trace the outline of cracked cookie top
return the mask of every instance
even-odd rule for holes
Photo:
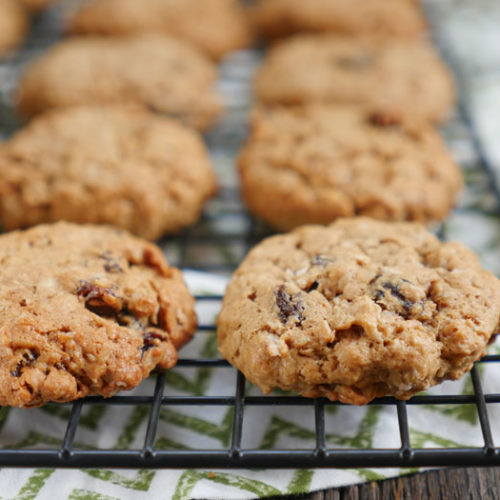
[[[312,102],[329,102],[362,104],[373,110],[426,121],[441,122],[447,118],[453,106],[455,93],[452,77],[430,43],[423,39],[409,40],[389,39],[385,40],[371,37],[350,37],[327,34],[310,35],[306,34],[292,37],[273,46],[257,73],[255,81],[255,94],[261,103],[290,105]]]
[[[188,43],[164,35],[154,34],[112,38],[92,36],[64,40],[48,50],[30,65],[20,80],[17,92],[17,99],[20,111],[28,117],[45,112],[50,109],[85,104],[137,104],[158,113],[174,117],[200,130],[207,130],[219,116],[222,108],[221,101],[214,88],[217,72],[215,65],[202,53]]]
[[[93,394],[109,397],[119,391],[132,389],[155,368],[165,370],[173,367],[177,360],[177,349],[190,339],[196,327],[194,300],[184,284],[180,271],[168,266],[159,247],[112,228],[59,223],[52,225],[42,225],[23,232],[11,232],[0,237],[0,405],[27,407],[39,406],[49,401],[64,402]]]
[[[221,353],[265,393],[277,387],[298,392],[307,397],[323,397],[353,404],[364,404],[377,397],[390,396],[405,399],[446,379],[456,379],[472,368],[473,363],[484,355],[487,344],[499,330],[500,312],[500,281],[482,268],[475,255],[459,243],[441,242],[420,225],[413,223],[389,223],[362,218],[342,219],[327,227],[305,226],[285,235],[269,238],[253,249],[236,272],[227,289],[218,321],[218,339]]]
[[[307,223],[328,223],[340,216],[365,215],[379,219],[427,222],[445,219],[462,186],[462,174],[433,125],[396,117],[387,113],[376,113],[359,106],[311,104],[292,108],[259,108],[252,115],[250,137],[239,158],[243,195],[250,210],[273,226],[285,230]]]
[[[0,214],[4,230],[24,228],[37,224],[63,220],[80,223],[111,224],[148,239],[157,239],[165,233],[175,232],[197,220],[205,201],[215,192],[216,182],[208,153],[199,134],[174,120],[133,107],[109,106],[81,106],[55,110],[37,117],[11,139],[0,145]]]

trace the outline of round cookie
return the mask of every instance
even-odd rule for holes
[[[390,396],[405,399],[442,381],[462,377],[484,353],[488,342],[499,330],[500,306],[500,281],[490,273],[482,269],[475,255],[459,243],[442,243],[418,224],[381,222],[366,218],[341,219],[330,226],[305,226],[291,233],[267,239],[251,251],[234,275],[227,289],[218,321],[218,343],[222,355],[265,393],[277,387],[298,392],[307,397],[323,397],[351,404],[365,404],[377,397]]]
[[[365,34],[374,34],[383,36],[406,37],[415,37],[424,31],[426,26],[422,12],[415,0],[344,0],[259,0],[252,9],[252,18],[259,32],[267,39],[274,39],[302,32],[332,32],[356,35]]]
[[[275,45],[259,70],[255,80],[255,94],[260,101],[269,104],[298,104],[310,102],[345,102],[363,104],[375,110],[382,110],[391,114],[408,116],[413,119],[423,119],[438,122],[444,120],[449,114],[454,102],[454,91],[453,80],[432,46],[423,40],[385,40],[370,38],[354,38],[331,35],[300,35]]]
[[[27,34],[29,27],[28,18],[24,9],[20,6],[16,0],[0,0],[0,59],[8,52],[21,44]]]
[[[161,35],[139,35],[125,38],[111,38],[89,37],[66,40],[58,44],[45,53],[30,66],[20,81],[17,98],[21,112],[28,117],[55,108],[83,104],[130,103],[139,104],[155,112],[176,117],[188,124],[203,131],[209,127],[221,113],[221,102],[213,87],[217,76],[216,66],[196,49],[178,40]]]
[[[29,227],[36,224],[61,220],[82,223],[112,224],[149,239],[155,239],[167,232],[175,232],[197,220],[205,201],[215,193],[216,184],[208,153],[199,135],[194,131],[173,120],[136,108],[85,106],[56,110],[36,118],[29,125],[0,147],[0,216],[5,230]]]
[[[236,0],[97,0],[83,6],[70,22],[69,31],[74,34],[88,34],[115,35],[135,33],[159,32],[172,35],[187,40],[215,59],[219,59],[229,52],[249,45],[251,40],[249,28],[245,13]]]
[[[187,342],[196,329],[195,301],[184,284],[180,271],[168,266],[159,247],[112,228],[59,223],[54,225],[42,225],[23,232],[13,232],[0,236],[0,361],[0,406],[38,407],[49,401],[64,402],[94,394],[110,397],[118,391],[132,389],[154,369],[168,370],[177,363],[177,348]]]
[[[366,215],[379,219],[429,222],[444,219],[453,205],[462,184],[462,175],[437,131],[431,125],[395,119],[388,115],[373,113],[357,106],[314,104],[295,108],[260,108],[253,113],[251,121],[251,134],[239,157],[239,167],[243,196],[250,211],[278,229],[285,230],[307,223],[327,224],[339,216]]]

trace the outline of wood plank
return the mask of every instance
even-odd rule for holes
[[[333,489],[312,493],[299,498],[303,500],[422,500],[432,499],[457,500],[467,499],[476,500],[500,500],[500,467],[487,467],[483,468],[459,468],[435,470],[419,474],[340,488]]]

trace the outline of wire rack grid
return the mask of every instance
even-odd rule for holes
[[[342,404],[322,399],[313,400],[291,395],[247,395],[248,384],[241,372],[236,372],[234,392],[221,396],[168,395],[165,391],[165,374],[157,374],[153,392],[148,395],[119,395],[106,400],[99,397],[89,397],[72,403],[61,446],[40,448],[0,448],[0,467],[185,468],[286,468],[303,467],[312,468],[335,467],[423,467],[457,465],[500,465],[500,449],[494,443],[487,405],[500,403],[500,393],[485,393],[477,365],[500,362],[500,355],[490,354],[479,361],[470,373],[474,394],[418,395],[405,402],[388,397],[372,401],[371,405],[390,407],[396,412],[400,445],[392,448],[365,448],[349,449],[327,446],[325,426],[325,411],[328,406]],[[230,275],[250,247],[269,234],[269,229],[245,214],[233,182],[224,183],[216,200],[210,203],[201,222],[178,237],[161,241],[171,262],[180,267]],[[201,413],[206,406],[221,406],[234,409],[230,442],[226,449],[157,449],[155,445],[160,413],[163,408],[177,406],[199,407]],[[422,448],[411,446],[407,407],[417,405],[452,405],[475,405],[483,440],[482,446],[466,448]],[[311,448],[295,449],[248,449],[242,445],[244,414],[249,407],[307,407],[314,414],[315,444]],[[148,422],[142,446],[135,449],[75,449],[74,443],[83,409],[93,405],[132,406],[148,407]],[[14,84],[20,69],[34,54],[57,40],[56,18],[39,19],[25,48],[1,66],[4,82],[0,95],[2,99],[1,130],[6,136],[18,126],[7,97]],[[488,188],[495,200],[491,210],[496,217],[500,214],[500,191],[492,168],[483,152],[468,114],[466,103],[462,103],[457,120],[470,137],[470,145],[490,182]],[[244,109],[233,113],[233,119],[217,130],[207,139],[213,153],[222,148],[236,149],[244,134]],[[182,358],[182,354],[175,371],[195,367],[232,369],[224,359]],[[216,247],[231,253],[235,247],[239,250],[224,262],[207,260],[205,250]],[[196,302],[221,304],[222,295],[199,295]],[[226,77],[243,86],[246,75],[234,74],[230,66],[226,70]],[[214,332],[214,323],[200,324],[198,335]],[[440,236],[446,240],[446,229],[441,227]],[[256,61],[250,55],[249,66]]]

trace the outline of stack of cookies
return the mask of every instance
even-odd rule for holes
[[[278,388],[352,404],[365,404],[377,397],[390,396],[405,399],[444,380],[461,378],[483,354],[500,327],[500,281],[480,266],[475,255],[458,243],[442,243],[422,226],[445,220],[463,185],[462,175],[435,127],[450,115],[455,97],[452,77],[426,38],[424,17],[416,0],[257,0],[251,15],[264,41],[272,44],[253,82],[258,105],[250,116],[251,132],[238,160],[242,194],[250,212],[276,229],[293,232],[267,239],[250,252],[228,286],[218,320],[218,337],[221,353],[265,393]]]

